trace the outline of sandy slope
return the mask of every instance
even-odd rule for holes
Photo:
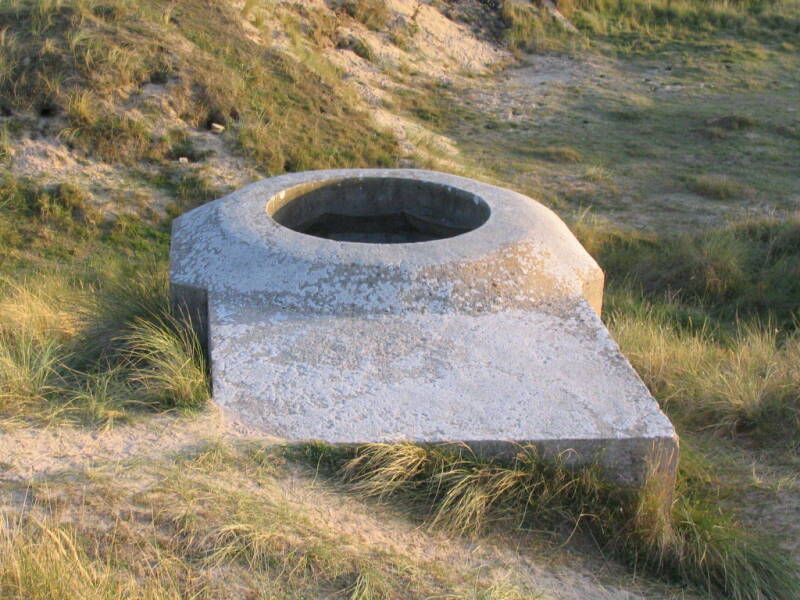
[[[635,577],[620,565],[579,549],[572,550],[544,542],[540,535],[521,532],[496,532],[474,539],[459,538],[425,528],[390,507],[363,501],[299,467],[280,478],[278,484],[294,506],[307,518],[320,522],[326,528],[346,532],[361,545],[408,556],[417,561],[460,565],[466,570],[488,573],[491,580],[513,582],[542,592],[544,598],[571,600],[610,600],[686,597]],[[0,512],[20,510],[28,501],[28,494],[20,491],[26,483],[49,483],[57,491],[59,478],[68,474],[107,473],[124,480],[126,489],[138,492],[149,484],[146,480],[136,483],[143,464],[166,461],[209,441],[255,440],[268,444],[280,441],[261,438],[226,417],[213,407],[202,415],[191,417],[160,415],[137,423],[100,430],[65,427],[38,428],[14,427],[0,433]]]

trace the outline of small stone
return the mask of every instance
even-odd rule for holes
[[[214,133],[219,134],[225,131],[225,127],[223,125],[216,123],[212,123],[210,127],[210,130]]]
[[[179,157],[178,162],[181,164],[188,164],[189,162],[189,161],[188,157]]]

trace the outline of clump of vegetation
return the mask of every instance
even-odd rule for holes
[[[110,422],[131,416],[130,409],[147,406],[161,410],[203,408],[209,396],[203,353],[196,335],[184,321],[173,315],[165,298],[154,298],[147,280],[151,274],[146,269],[140,279],[110,286],[111,290],[95,288],[92,293],[77,289],[55,276],[9,285],[0,298],[0,305],[6,308],[0,321],[0,417],[19,420],[48,421],[69,420],[94,423]],[[129,294],[119,293],[123,287]]]
[[[54,600],[72,595],[90,600],[140,597],[139,593],[146,593],[153,598],[166,598],[171,590],[147,583],[145,589],[138,588],[132,579],[124,582],[117,579],[110,565],[92,559],[72,528],[49,523],[10,523],[6,517],[0,523],[0,549],[3,553],[4,559],[0,568],[0,592],[5,598],[16,599]]]
[[[504,2],[500,5],[500,17],[505,26],[504,39],[509,48],[516,53],[527,52],[548,51],[564,45],[564,29],[555,22],[538,3],[526,2],[516,0]]]
[[[672,40],[702,36],[724,31],[752,37],[779,36],[789,39],[798,25],[797,18],[778,1],[742,0],[734,3],[717,0],[699,3],[688,0],[658,0],[654,2],[628,2],[616,0],[576,0],[565,5],[562,9],[579,29],[596,34],[613,36],[619,40],[621,48],[627,46],[634,50],[647,48],[649,44],[665,42]],[[626,41],[622,38],[633,35],[637,39]],[[638,36],[650,38],[649,43]]]
[[[728,114],[720,116],[706,119],[701,126],[697,128],[697,132],[708,139],[714,141],[727,139],[738,132],[751,129],[757,126],[758,122],[749,116],[740,114]]]
[[[720,200],[726,200],[746,195],[747,191],[745,187],[730,177],[725,175],[713,174],[703,174],[690,177],[687,183],[689,189],[694,192],[705,197]]]
[[[800,392],[798,366],[800,347],[796,330],[800,308],[800,270],[800,222],[794,217],[751,219],[701,233],[657,236],[630,233],[605,222],[578,221],[573,228],[608,273],[605,316],[624,353],[628,356],[662,405],[682,426],[727,435],[748,434],[773,445],[796,439],[800,432]]]
[[[691,463],[681,471],[678,491],[671,506],[664,503],[665,491],[656,485],[636,495],[604,482],[597,468],[568,468],[561,460],[544,461],[533,446],[522,446],[511,461],[481,458],[462,445],[425,447],[411,444],[371,444],[348,452],[316,444],[299,450],[318,464],[330,466],[360,494],[386,499],[395,495],[423,501],[430,509],[430,523],[460,534],[475,534],[493,523],[504,522],[514,526],[539,527],[565,521],[588,530],[609,549],[658,575],[703,587],[708,592],[739,600],[764,598],[789,599],[800,593],[800,573],[791,560],[716,511],[710,497],[713,491],[687,483],[692,476]]]
[[[88,225],[90,227],[96,225],[98,218],[97,212],[88,200],[87,194],[80,188],[68,182],[52,186],[39,186],[25,179],[20,179],[0,173],[0,218],[9,221],[16,218],[27,219],[33,218],[58,227],[63,227],[73,232]]]
[[[124,339],[128,358],[135,368],[130,381],[140,385],[148,403],[165,408],[196,409],[204,407],[210,396],[203,350],[200,341],[186,319],[181,320],[170,315],[153,321],[138,317]]]
[[[647,2],[616,0],[563,0],[556,3],[559,11],[582,33],[595,38],[613,39],[615,51],[644,52],[679,39],[699,41],[721,32],[727,32],[756,39],[784,39],[788,42],[795,36],[800,24],[791,4],[773,0],[743,0],[732,3],[721,0],[713,0],[699,3],[688,0],[659,0]],[[537,2],[522,0],[509,0],[499,5],[501,19],[505,26],[504,36],[507,44],[515,52],[545,51],[584,44],[585,40],[575,39],[575,35],[565,35],[565,27]]]
[[[782,218],[767,217],[743,219],[729,225],[701,232],[659,236],[639,233],[621,229],[606,221],[584,218],[573,224],[573,229],[592,255],[596,257],[606,272],[611,291],[627,288],[642,291],[650,302],[662,302],[667,298],[679,325],[691,321],[700,328],[707,322],[713,329],[736,327],[737,319],[758,318],[763,324],[772,321],[773,326],[793,328],[799,313],[800,277],[800,216],[790,215]]]
[[[710,327],[684,328],[647,302],[629,300],[628,306],[612,310],[607,318],[610,327],[623,350],[645,382],[674,420],[685,427],[727,435],[748,434],[775,443],[782,439],[796,439],[800,432],[800,338],[796,332],[780,334],[778,329],[760,324],[743,324],[733,333],[714,333]],[[631,307],[638,303],[638,310]]]
[[[576,163],[581,161],[581,156],[579,152],[570,146],[547,146],[542,148],[536,149],[531,151],[531,154],[535,156],[551,162]]]
[[[386,4],[385,0],[336,0],[335,4],[336,8],[370,28],[377,31],[385,28],[389,19],[389,10]]]
[[[7,126],[4,125],[0,126],[0,166],[6,163],[13,157],[13,150],[12,137]]]
[[[337,48],[351,50],[358,56],[368,61],[372,61],[375,59],[372,51],[368,44],[361,39],[355,36],[349,35],[339,39],[337,43]]]

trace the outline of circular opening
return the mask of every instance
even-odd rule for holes
[[[267,212],[278,223],[297,232],[338,241],[387,244],[421,242],[453,237],[478,228],[488,220],[491,208],[481,198],[468,192],[441,184],[410,179],[374,177],[315,182],[294,187],[275,196],[267,203]]]

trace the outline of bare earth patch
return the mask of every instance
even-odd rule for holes
[[[500,585],[538,591],[544,599],[583,600],[591,597],[600,600],[691,598],[683,593],[637,579],[618,564],[583,551],[565,549],[534,532],[492,532],[479,538],[459,538],[423,526],[417,519],[391,507],[362,499],[323,479],[307,467],[290,464],[278,471],[274,480],[283,497],[300,516],[323,531],[339,532],[353,548],[392,553],[420,565],[450,565]],[[39,428],[15,427],[0,433],[0,514],[13,515],[31,502],[32,496],[61,507],[62,520],[80,519],[84,527],[94,518],[89,507],[106,503],[99,494],[108,496],[122,513],[140,510],[126,504],[160,489],[163,470],[210,445],[230,446],[247,441],[268,446],[281,441],[260,439],[213,408],[196,417],[164,415],[136,424],[100,430],[75,429],[70,427]],[[241,491],[259,488],[244,479],[230,479],[230,473],[214,479]],[[82,484],[76,497],[59,483],[65,478],[98,482]],[[36,494],[26,493],[20,484],[36,485]]]

